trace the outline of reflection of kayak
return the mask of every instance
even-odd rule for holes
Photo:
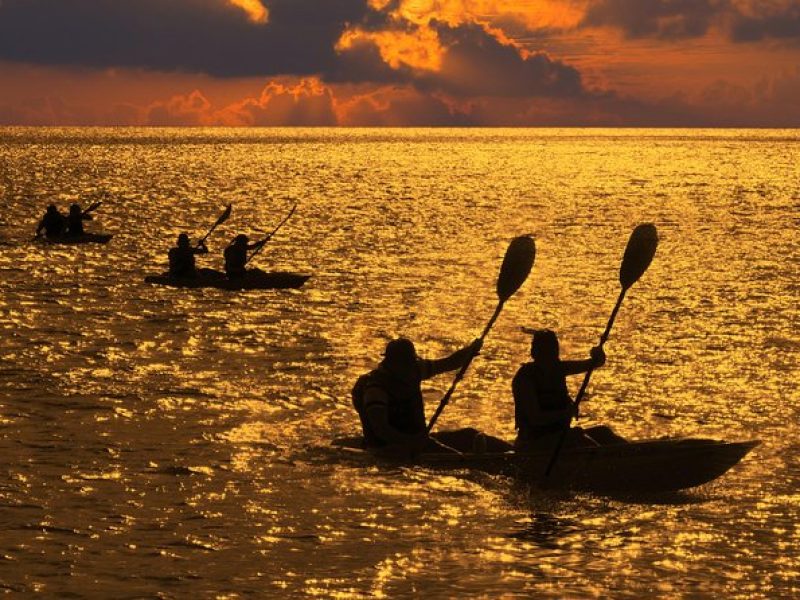
[[[145,282],[153,284],[184,288],[212,288],[228,290],[286,289],[302,287],[311,275],[288,272],[277,272],[249,271],[244,277],[231,280],[222,272],[209,269],[200,269],[195,277],[189,278],[177,278],[166,273],[159,275],[153,275],[145,277]]]
[[[86,233],[76,236],[69,236],[69,235],[54,237],[38,237],[34,240],[48,244],[85,244],[89,243],[104,244],[108,243],[112,238],[114,234],[98,233]]]
[[[759,441],[727,442],[705,439],[666,439],[587,448],[564,448],[549,477],[545,480],[544,473],[552,452],[520,453],[512,452],[453,455],[441,454],[424,454],[413,460],[403,460],[357,448],[360,438],[334,441],[336,454],[348,459],[373,464],[380,462],[447,470],[467,469],[511,477],[523,482],[549,487],[601,492],[657,492],[674,491],[702,485],[719,477],[740,461]]]

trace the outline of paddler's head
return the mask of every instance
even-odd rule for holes
[[[240,234],[235,237],[234,241],[234,245],[247,245],[249,241],[249,239],[247,235],[243,234]]]
[[[177,246],[180,248],[186,248],[190,247],[190,240],[188,234],[184,233],[180,233],[178,237],[177,242]]]
[[[69,213],[72,215],[80,215],[82,212],[80,207],[78,203],[74,203],[70,206]]]
[[[405,338],[399,338],[389,342],[386,347],[383,360],[382,365],[392,372],[402,377],[411,377],[416,373],[417,365],[417,356],[414,344],[409,340]]]
[[[55,204],[52,204],[48,206],[47,211],[49,213],[56,213],[59,211],[58,210]]]
[[[559,360],[559,343],[555,332],[548,329],[534,330],[531,345],[531,356],[534,361],[545,362],[553,362]]]

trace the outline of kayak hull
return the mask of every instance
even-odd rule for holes
[[[249,272],[244,277],[231,280],[224,273],[208,269],[201,269],[196,277],[186,278],[177,278],[166,273],[159,275],[153,275],[145,277],[145,282],[150,284],[161,285],[178,288],[206,288],[226,290],[255,290],[278,289],[296,289],[302,287],[311,276],[310,275],[287,272],[265,272],[261,271]]]
[[[85,234],[75,236],[43,237],[35,238],[39,241],[46,244],[68,245],[89,244],[107,244],[112,238],[114,234],[100,233],[83,233]]]
[[[516,452],[451,455],[447,454],[424,454],[413,460],[406,460],[353,447],[352,443],[333,442],[344,455],[354,459],[385,462],[445,470],[472,470],[511,477],[521,482],[548,488],[559,488],[606,493],[643,493],[676,491],[703,485],[720,477],[744,458],[759,442],[755,441],[728,442],[706,439],[664,439],[595,447],[563,449],[550,475],[544,476],[552,452]]]

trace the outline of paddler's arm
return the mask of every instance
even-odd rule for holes
[[[586,372],[592,369],[596,369],[602,367],[606,361],[606,356],[602,347],[597,346],[591,349],[589,359],[578,361],[579,360],[563,361],[562,362],[566,375],[572,375]]]
[[[247,250],[256,250],[260,248],[265,245],[269,238],[266,238],[247,246]]]
[[[422,379],[427,379],[436,375],[461,368],[470,358],[475,356],[479,353],[482,346],[482,340],[476,339],[469,345],[455,352],[444,359],[423,361],[428,366],[422,374]]]

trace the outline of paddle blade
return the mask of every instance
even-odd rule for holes
[[[623,289],[627,289],[639,280],[651,263],[656,252],[658,241],[657,229],[652,223],[638,225],[631,234],[624,254],[620,271],[620,282]]]
[[[232,204],[229,204],[224,211],[217,220],[214,227],[218,226],[222,224],[230,217],[232,210]]]
[[[521,286],[525,282],[533,267],[535,256],[535,241],[530,235],[515,237],[511,242],[506,252],[497,282],[497,294],[502,303],[508,300]]]

